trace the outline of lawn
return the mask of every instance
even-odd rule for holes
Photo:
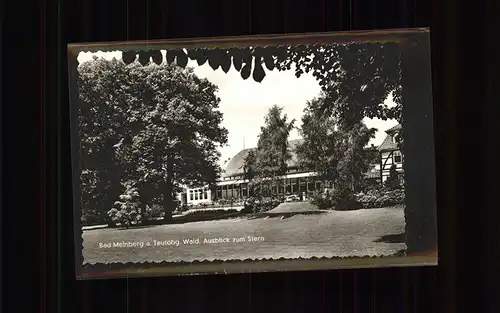
[[[273,209],[266,212],[268,214],[277,214],[298,213],[309,213],[320,212],[322,211],[318,209],[318,207],[308,202],[285,202],[278,205],[278,206]]]
[[[323,214],[309,215],[295,215],[289,218],[273,217],[253,219],[242,218],[171,225],[163,225],[144,228],[120,229],[97,229],[83,232],[84,245],[83,252],[85,263],[96,263],[162,261],[229,260],[255,258],[274,258],[366,256],[392,255],[406,248],[404,242],[397,241],[392,243],[381,241],[384,236],[400,234],[405,230],[404,213],[402,208],[382,208],[351,211],[329,211]],[[113,243],[130,242],[144,243],[144,247],[113,247]],[[215,238],[228,238],[229,243],[203,243],[204,239],[213,239]],[[184,244],[184,239],[199,239],[200,243]],[[155,241],[167,244],[162,246],[155,245]],[[243,237],[246,241],[234,241]],[[152,246],[147,246],[148,241]]]

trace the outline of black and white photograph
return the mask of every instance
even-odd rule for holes
[[[413,253],[409,245],[420,237],[408,238],[407,228],[411,212],[430,202],[415,201],[410,211],[406,206],[412,191],[412,169],[406,176],[407,160],[418,168],[418,137],[407,133],[407,125],[412,125],[412,117],[405,116],[406,99],[401,50],[398,42],[357,40],[352,42],[255,44],[203,48],[199,45],[163,49],[159,47],[90,49],[79,48],[72,92],[76,95],[72,103],[74,139],[75,211],[78,228],[76,249],[83,265],[140,263],[185,264],[196,262],[217,262],[308,259],[403,258]],[[433,176],[433,168],[426,168],[427,160],[420,171]],[[415,251],[429,254],[438,247],[435,241],[427,251]]]

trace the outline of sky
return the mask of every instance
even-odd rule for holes
[[[250,78],[243,80],[238,72],[232,67],[227,74],[220,69],[214,70],[206,63],[199,67],[195,61],[189,60],[188,65],[194,68],[196,75],[201,78],[205,78],[219,87],[218,96],[221,100],[219,107],[224,116],[223,125],[228,131],[228,145],[220,148],[221,156],[220,164],[223,166],[226,162],[243,149],[256,147],[261,126],[263,126],[264,118],[270,107],[276,104],[283,107],[283,111],[290,120],[295,118],[297,127],[301,124],[301,117],[307,101],[319,95],[320,87],[315,78],[310,74],[303,74],[300,78],[296,77],[293,69],[286,71],[270,71],[264,67],[266,75],[263,81],[259,83]],[[398,123],[394,120],[364,119],[366,125],[377,129],[376,135],[369,143],[377,146],[381,144],[385,137],[385,131]],[[91,59],[95,56],[99,57],[121,59],[121,51],[107,52],[81,52],[78,57],[79,64]],[[294,129],[290,136],[290,140],[300,138],[298,131]],[[389,96],[385,103],[389,106],[393,106],[394,102]]]

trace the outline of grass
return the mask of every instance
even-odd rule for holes
[[[242,218],[171,225],[164,225],[127,229],[97,229],[83,232],[83,252],[85,263],[142,262],[222,260],[229,260],[273,258],[322,257],[373,256],[392,255],[406,248],[404,242],[394,242],[382,240],[387,236],[403,233],[405,224],[403,208],[382,208],[380,209],[365,209],[353,211],[329,211],[323,214],[313,215],[296,215],[283,219],[279,217],[252,219]],[[200,239],[201,244],[183,244],[160,247],[152,246],[125,248],[116,247],[106,248],[99,248],[99,243],[126,242],[146,242],[174,240],[182,241],[184,239]],[[203,239],[218,238],[229,237],[230,243],[203,243]],[[258,237],[264,240],[251,242],[233,242],[233,238],[248,238],[248,236]]]

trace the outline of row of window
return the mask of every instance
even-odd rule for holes
[[[305,192],[313,192],[319,190],[321,190],[326,187],[331,188],[333,187],[331,183],[326,185],[322,182],[316,181],[316,182],[311,179],[288,179],[282,183],[285,184],[278,186],[271,186],[271,190],[264,190],[264,196],[269,195],[266,193],[279,194],[295,194]],[[251,196],[248,187],[246,183],[240,184],[235,184],[223,186],[218,186],[216,191],[216,195],[217,199],[223,199],[234,198],[247,197]]]
[[[203,188],[201,189],[197,189],[189,190],[189,197],[190,201],[197,200],[208,200],[208,190],[207,188]]]

